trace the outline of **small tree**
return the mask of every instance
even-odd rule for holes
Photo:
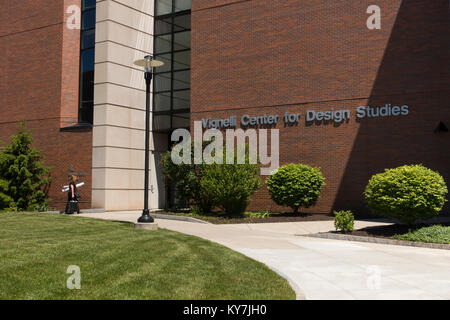
[[[321,193],[325,180],[319,168],[315,168],[302,164],[289,164],[279,168],[278,171],[268,178],[267,178],[266,182],[268,190],[273,201],[278,205],[291,207],[294,213],[298,213],[300,207],[308,208],[315,205]]]
[[[12,136],[10,145],[3,144],[3,149],[0,153],[0,209],[14,208],[21,211],[26,210],[35,210],[47,206],[49,200],[47,196],[50,179],[49,174],[50,168],[44,166],[42,156],[40,151],[31,147],[32,143],[32,138],[30,133],[25,127],[24,122],[18,126],[18,135]]]

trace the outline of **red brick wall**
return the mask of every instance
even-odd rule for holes
[[[62,127],[72,125],[77,123],[78,119],[79,75],[80,35],[80,30],[68,28],[63,25],[62,53],[61,84],[61,114],[60,119]],[[65,24],[74,22],[71,18],[74,13],[68,11],[67,9],[74,5],[81,9],[81,0],[64,0],[64,20]]]
[[[67,182],[67,169],[73,165],[77,171],[87,172],[88,176],[84,180],[88,184],[80,190],[83,198],[83,207],[90,207],[91,165],[92,131],[60,132],[61,126],[76,123],[78,103],[79,30],[66,31],[65,16],[66,6],[73,3],[79,4],[80,0],[66,1],[29,0],[17,1],[0,0],[0,74],[0,140],[8,142],[11,135],[16,133],[15,129],[19,121],[26,120],[28,127],[32,130],[35,147],[43,151],[45,164],[53,168],[51,173],[53,180],[50,191],[50,196],[53,200],[51,206],[62,210],[67,195],[60,192],[61,186]],[[67,117],[72,118],[67,122]]]
[[[381,30],[367,30],[367,8],[373,1],[286,0],[216,1],[192,0],[192,56],[191,103],[192,121],[208,117],[215,119],[232,115],[240,116],[244,114],[257,115],[267,114],[302,113],[299,126],[285,127],[281,121],[277,127],[280,131],[280,163],[300,162],[321,167],[327,184],[317,205],[307,211],[328,212],[335,208],[351,208],[364,211],[362,192],[370,176],[387,168],[409,163],[421,163],[440,172],[450,185],[450,133],[435,134],[434,130],[441,120],[450,127],[449,51],[448,30],[448,0],[424,1],[379,0],[376,4],[381,7],[382,19]],[[381,106],[388,103],[410,106],[410,115],[401,117],[370,118],[357,122],[354,115],[357,107],[362,105]],[[322,123],[305,124],[305,110],[327,110],[332,109],[351,109],[353,113],[349,122],[336,126]],[[251,209],[284,210],[274,206],[264,186],[253,198]]]

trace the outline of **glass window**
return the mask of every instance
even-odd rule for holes
[[[169,115],[154,115],[153,120],[153,130],[160,131],[166,130],[170,130],[171,128],[171,116]]]
[[[174,0],[173,5],[175,6],[173,14],[166,14],[162,17],[155,16],[155,45],[154,52],[156,59],[163,61],[165,65],[155,70],[155,76],[153,84],[154,93],[153,104],[153,130],[160,131],[170,131],[177,128],[190,128],[190,62],[191,58],[190,49],[190,29],[191,25],[190,12],[190,5],[191,1],[180,1]],[[164,7],[161,2],[157,0],[156,4]],[[180,13],[174,13],[174,12],[187,11]]]
[[[189,14],[185,14],[187,15],[176,16],[173,18],[174,32],[189,30],[191,29],[191,15]]]
[[[95,10],[88,10],[90,11],[83,12],[82,15],[82,28],[83,30],[88,29],[95,28],[96,18],[96,14]]]
[[[89,30],[82,32],[81,39],[81,49],[84,49],[91,48],[95,47],[95,29],[90,29],[92,30]]]
[[[164,15],[167,14],[172,13],[172,1],[174,0],[156,0],[156,16]]]
[[[171,43],[172,39],[172,35],[170,34],[168,35],[157,36],[155,39],[155,54],[161,53],[165,53],[170,52],[172,47]]]
[[[173,72],[173,90],[189,89],[190,87],[190,70],[186,71]]]
[[[189,128],[190,126],[190,115],[189,113],[185,113],[183,114],[174,114],[172,117],[172,129],[181,128]]]
[[[95,48],[95,36],[96,10],[96,0],[83,0],[82,3],[82,21],[81,19],[82,29],[80,35],[81,41],[80,48],[81,46],[80,56],[79,97],[79,104],[78,121],[81,123],[93,123],[94,86]]]
[[[84,108],[88,107],[87,103],[93,102],[94,98],[94,49],[90,49],[82,52],[81,57],[80,80],[80,101]]]
[[[92,9],[96,7],[96,0],[83,0],[82,2],[82,6],[83,10]]]
[[[191,0],[174,0],[175,13],[176,12],[192,9],[191,8]]]
[[[167,54],[155,55],[155,58],[160,61],[164,62],[164,65],[155,69],[156,74],[157,73],[166,72],[170,72],[172,67],[171,65],[172,63],[171,58],[172,60],[172,54],[170,53]]]
[[[90,49],[88,50],[84,50],[81,54],[81,73],[87,72],[90,71],[94,71],[95,54],[95,50],[94,49]]]
[[[154,80],[154,91],[157,92],[166,91],[170,91],[171,89],[171,81],[172,81],[171,77],[171,73],[161,73],[163,74],[159,74],[155,75]]]
[[[186,32],[175,33],[174,36],[174,50],[177,50],[190,49],[190,39],[191,41],[190,35],[190,31],[186,31]]]
[[[155,35],[170,34],[172,31],[172,18],[167,18],[169,19],[163,19],[155,20]]]
[[[186,109],[190,109],[190,90],[184,90],[180,91],[174,91],[173,94],[173,109],[176,110]]]
[[[174,53],[174,71],[179,70],[186,69],[190,69],[190,51],[181,51],[183,52],[178,52]]]
[[[163,93],[155,94],[154,97],[154,105],[153,112],[166,111],[170,111],[171,107],[171,94],[170,92],[168,93]]]

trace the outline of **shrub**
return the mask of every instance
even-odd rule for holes
[[[267,178],[266,182],[268,190],[273,201],[278,205],[291,207],[295,214],[297,213],[300,207],[308,208],[316,204],[318,198],[324,185],[325,180],[319,168],[315,168],[302,164],[289,164],[279,168],[277,172],[268,178]]]
[[[185,203],[194,207],[197,214],[207,213],[211,212],[213,205],[212,201],[204,191],[201,185],[201,179],[204,177],[207,166],[204,162],[200,164],[194,164],[194,161],[191,161],[191,164],[174,164],[171,159],[171,151],[169,151],[163,155],[160,165],[161,165],[169,183],[175,187],[179,202]],[[192,156],[194,153],[194,146],[192,143]]]
[[[255,212],[246,212],[245,215],[246,217],[250,218],[265,219],[270,217],[271,216],[271,212],[267,211],[259,211]]]
[[[421,227],[423,228],[412,230],[410,229],[408,233],[404,234],[400,234],[392,236],[393,239],[411,241],[415,241],[431,243],[435,243],[450,244],[450,226],[434,225],[433,226]]]
[[[47,196],[50,179],[49,174],[50,168],[44,166],[42,156],[40,151],[31,147],[32,143],[32,136],[23,123],[18,128],[18,135],[11,137],[11,145],[4,144],[3,149],[0,153],[0,209],[11,209],[19,211],[30,210],[36,210],[47,206],[49,200]]]
[[[244,213],[250,201],[250,197],[261,185],[258,166],[253,164],[212,164],[207,167],[205,174],[201,182],[202,188],[215,205],[223,209],[227,215],[239,215]]]
[[[345,233],[352,232],[354,228],[354,216],[351,210],[343,211],[343,210],[341,211],[334,211],[335,219],[334,223],[336,230],[340,230],[344,232]]]
[[[370,180],[364,192],[365,198],[371,211],[378,216],[389,218],[395,218],[407,224],[413,224],[418,218],[430,218],[438,215],[445,203],[448,190],[445,181],[439,173],[420,165],[407,165],[392,169],[386,169],[384,173],[380,173],[373,176]]]
[[[203,162],[200,164],[194,164],[193,158],[194,152],[194,145],[193,142],[191,148],[192,164],[173,164],[171,157],[171,151],[166,153],[163,157],[161,164],[164,172],[168,179],[176,188],[177,194],[180,200],[185,202],[192,206],[197,215],[211,212],[214,207],[221,207],[227,214],[231,215],[242,214],[248,205],[250,196],[260,187],[261,183],[259,176],[259,169],[257,165],[251,164],[207,164]],[[248,163],[249,156],[247,151],[246,156],[246,163]],[[226,151],[224,147],[224,161],[226,161]]]

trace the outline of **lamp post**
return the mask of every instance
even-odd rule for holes
[[[144,208],[141,216],[138,220],[139,223],[153,223],[154,219],[150,215],[148,204],[149,175],[149,161],[150,119],[150,87],[153,74],[153,68],[160,67],[164,65],[164,63],[160,61],[154,60],[152,56],[148,55],[143,59],[135,61],[134,64],[141,67],[145,67],[145,73],[144,73],[146,84],[146,114],[145,121],[146,119],[145,136],[145,156],[144,189]]]

